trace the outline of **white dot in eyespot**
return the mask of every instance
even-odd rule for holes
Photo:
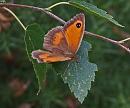
[[[81,23],[77,23],[76,26],[78,28],[82,27],[81,26]]]

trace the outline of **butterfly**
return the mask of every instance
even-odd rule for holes
[[[81,44],[81,42],[83,38],[85,26],[85,17],[83,13],[80,13],[75,16],[70,20],[66,22],[64,26],[58,26],[52,29],[45,35],[44,39],[43,48],[45,50],[36,50],[32,52],[32,55],[33,59],[37,59],[38,63],[46,63],[57,62],[69,60],[73,60],[76,56],[76,54]]]

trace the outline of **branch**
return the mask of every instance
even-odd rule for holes
[[[130,38],[128,38],[118,41],[121,45],[123,43],[130,40]]]
[[[99,35],[89,32],[85,31],[85,34],[96,37],[97,38],[101,39],[108,42],[112,43],[120,47],[126,51],[130,53],[130,49],[126,47],[120,43],[119,42],[121,41],[116,41],[109,38],[107,38],[103,36]]]
[[[65,21],[60,18],[59,17],[55,15],[50,12],[49,13],[49,9],[48,11],[45,7],[45,9],[43,8],[33,6],[25,5],[18,4],[6,3],[0,3],[0,7],[14,8],[26,8],[31,9],[31,10],[40,12],[45,13],[51,17],[55,19],[64,24],[65,24]]]
[[[0,3],[0,7],[4,7],[11,8],[9,7],[14,8],[27,8],[32,9],[32,10],[41,12],[45,13],[51,17],[55,19],[63,24],[67,23],[62,19],[52,13],[48,10],[47,9],[46,7],[45,9],[38,7],[26,5],[15,4],[5,3]],[[130,49],[121,44],[119,40],[119,42],[105,37],[100,35],[95,34],[90,32],[85,31],[85,34],[91,36],[95,37],[99,39],[101,39],[105,41],[109,42],[120,47],[129,53],[130,53]]]

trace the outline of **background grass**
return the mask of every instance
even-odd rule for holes
[[[5,31],[0,33],[0,94],[0,108],[20,108],[20,106],[24,104],[28,104],[35,108],[130,108],[130,55],[126,52],[116,46],[98,39],[88,37],[87,40],[91,43],[93,47],[91,52],[89,53],[89,57],[91,60],[91,62],[97,63],[99,71],[96,74],[96,78],[94,83],[92,83],[92,87],[87,97],[82,105],[77,102],[70,91],[67,85],[65,85],[60,77],[55,74],[52,69],[49,69],[47,75],[46,86],[43,92],[38,96],[36,95],[38,88],[37,80],[31,64],[28,59],[25,51],[25,47],[23,39],[24,37],[24,32],[17,22],[13,20],[11,27]],[[116,28],[116,31],[114,25],[100,18],[93,16],[89,14],[86,15],[86,30],[99,34],[106,36],[113,39],[123,39],[119,31],[124,31],[129,33],[130,23],[130,16],[129,12],[130,8],[130,0],[111,0],[107,1],[99,0],[93,1],[95,0],[89,0],[90,2],[107,11],[120,23],[126,27],[124,28]],[[37,13],[27,9],[17,9],[15,12],[22,21],[27,25],[34,23],[39,23],[46,32],[53,27],[61,24],[54,20],[45,14]],[[81,11],[67,5],[63,6],[64,5],[56,7],[53,11],[54,13],[62,18],[67,21],[68,20],[77,13]],[[13,79],[18,79],[25,83],[29,80],[31,82],[28,87],[26,91],[22,95],[15,97],[14,93],[9,85]],[[25,4],[37,6],[42,7],[47,7],[54,3],[58,2],[60,0],[52,0],[54,1],[46,0],[19,0],[15,3],[21,4]],[[130,42],[126,44],[130,46]]]

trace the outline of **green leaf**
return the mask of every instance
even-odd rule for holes
[[[73,91],[76,98],[78,98],[78,100],[82,103],[84,99],[87,95],[88,94],[88,90],[90,90],[91,86],[91,81],[94,81],[95,77],[95,71],[97,71],[97,65],[89,62],[88,57],[88,51],[91,47],[92,46],[88,43],[84,41],[83,41],[79,50],[77,54],[77,56],[78,60],[76,61],[71,61],[58,63],[54,63],[53,65],[56,71],[61,74],[62,77],[64,81],[64,83],[68,83],[69,87],[72,93]]]
[[[25,43],[26,49],[29,59],[32,63],[37,77],[39,86],[39,91],[42,89],[43,85],[43,80],[45,80],[46,70],[46,65],[44,64],[38,64],[36,60],[33,59],[31,55],[32,51],[42,48],[43,40],[44,33],[43,32],[38,24],[31,24],[33,25],[29,25],[26,30],[26,34],[24,39]]]
[[[125,27],[120,24],[115,20],[113,18],[111,15],[107,14],[107,12],[103,10],[98,8],[94,5],[86,2],[82,0],[70,0],[69,3],[74,6],[83,10],[87,12],[89,12],[103,18],[108,20],[118,26],[123,27]]]
[[[0,0],[0,3],[5,3],[7,1],[3,0]]]

